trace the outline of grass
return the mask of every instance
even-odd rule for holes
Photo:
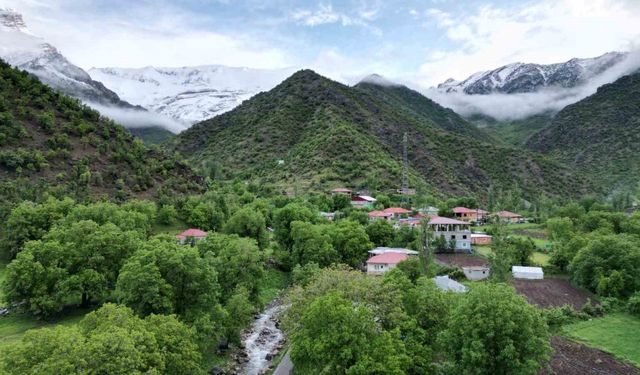
[[[57,320],[49,322],[38,320],[25,314],[11,314],[0,318],[0,349],[8,345],[18,342],[27,330],[56,325],[72,325],[76,324],[88,313],[93,310],[89,309],[76,309]]]
[[[613,355],[619,358],[630,362],[637,366],[640,366],[640,340],[638,340],[638,332],[640,332],[640,318],[624,313],[609,314],[603,317],[568,325],[563,328],[564,333],[569,337],[590,346],[600,349]]]
[[[532,258],[533,261],[543,267],[549,266],[549,255],[541,252],[534,252]],[[486,258],[493,254],[493,252],[490,247],[486,246],[474,246],[476,253]]]
[[[262,305],[265,305],[278,297],[281,291],[289,285],[290,280],[288,274],[270,267],[265,268],[265,273],[259,291],[259,300]]]

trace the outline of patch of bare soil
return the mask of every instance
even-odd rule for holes
[[[606,353],[569,340],[565,338],[556,336],[551,338],[551,344],[553,351],[550,362],[551,369],[541,371],[539,375],[586,375],[590,374],[599,375],[640,375],[640,370],[629,364],[625,363]]]
[[[594,299],[589,293],[578,289],[571,285],[568,280],[556,278],[551,278],[542,280],[526,280],[514,279],[512,283],[518,293],[524,295],[531,304],[534,304],[542,308],[559,307],[567,304],[572,305],[575,309],[579,309],[586,303],[588,298]]]
[[[476,266],[486,266],[488,263],[486,259],[481,257],[467,254],[436,254],[435,256],[438,263],[451,266],[463,267]]]

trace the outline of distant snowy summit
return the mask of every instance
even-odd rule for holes
[[[546,65],[527,63],[513,63],[493,70],[475,73],[463,81],[457,81],[451,78],[437,86],[438,91],[446,93],[458,92],[473,95],[478,94],[482,95],[496,93],[508,94],[537,92],[545,88],[572,88],[586,83],[607,71],[624,60],[628,53],[620,52],[610,52],[598,57],[582,59],[574,58],[566,62]]]
[[[102,82],[117,93],[120,97],[129,102],[185,123],[191,124],[205,120],[230,110],[259,92],[270,90],[295,72],[296,68],[274,69],[256,69],[233,67],[218,65],[206,65],[202,66],[169,68],[165,67],[147,67],[134,69],[124,68],[93,68],[88,71],[92,78]]]
[[[92,80],[89,74],[79,67],[70,62],[53,46],[41,38],[34,35],[28,28],[21,14],[11,9],[0,8],[0,57],[11,65],[27,71],[35,75],[44,83],[67,94],[88,102],[109,106],[115,106],[125,108],[134,108],[134,106],[122,101],[117,95],[99,82]]]

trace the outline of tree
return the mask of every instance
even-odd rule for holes
[[[182,375],[191,374],[202,374],[203,370],[200,365],[201,356],[194,341],[195,335],[194,330],[187,327],[173,316],[152,315],[143,320],[135,316],[130,309],[106,303],[102,308],[90,313],[76,326],[60,326],[28,331],[19,343],[8,347],[0,358],[0,372],[4,374],[117,374],[166,373]]]
[[[176,223],[178,214],[174,206],[172,205],[163,205],[158,212],[158,220],[160,224],[167,225],[173,225]]]
[[[221,290],[218,282],[216,269],[208,260],[204,259],[196,248],[178,245],[175,241],[171,241],[155,238],[141,245],[139,249],[124,265],[118,279],[116,293],[120,302],[124,303],[142,316],[150,314],[176,314],[188,321],[192,321],[211,310],[219,301]]]
[[[640,251],[637,246],[637,238],[626,234],[618,235],[596,235],[592,237],[587,245],[578,251],[569,267],[574,281],[578,284],[592,291],[604,296],[621,297],[626,297],[640,289]]]
[[[248,207],[245,207],[235,212],[228,220],[224,227],[224,232],[230,234],[236,234],[243,237],[253,238],[257,243],[260,249],[264,250],[268,245],[268,234],[266,230],[266,224],[264,216],[260,212]]]
[[[490,276],[492,281],[503,282],[508,281],[511,277],[511,269],[514,259],[514,250],[512,246],[506,238],[506,231],[502,222],[498,222],[492,229],[493,236],[491,246],[493,253],[489,258],[489,261],[491,272]]]
[[[274,229],[274,238],[284,249],[291,251],[293,245],[293,241],[291,237],[291,223],[294,221],[310,222],[312,223],[316,221],[317,217],[308,207],[297,203],[291,203],[275,212],[273,221]]]
[[[249,292],[242,287],[238,287],[232,296],[228,300],[225,306],[225,309],[228,315],[227,321],[225,325],[227,332],[226,337],[228,337],[230,341],[238,345],[240,344],[241,333],[249,324],[252,321],[255,311],[254,307],[250,300]]]
[[[345,194],[335,194],[332,199],[332,207],[333,211],[339,211],[344,210],[351,207],[351,200],[349,196]]]
[[[318,264],[321,267],[325,267],[337,262],[339,259],[338,254],[331,244],[331,238],[325,234],[322,226],[298,221],[291,222],[291,236],[293,240],[293,244],[292,253],[294,264],[305,265],[311,262]]]
[[[376,325],[373,314],[367,307],[355,305],[334,292],[318,298],[313,302],[302,317],[300,328],[292,336],[291,358],[297,370],[305,374],[359,374],[403,374],[408,361],[403,343],[396,334],[381,330]]]
[[[68,226],[57,226],[40,240],[28,242],[18,256],[7,268],[6,280],[3,287],[6,300],[13,303],[21,303],[21,309],[39,316],[48,316],[59,311],[70,301],[79,300],[82,306],[87,306],[93,301],[101,301],[113,290],[121,267],[126,259],[135,251],[140,241],[140,233],[131,231],[122,231],[113,224],[99,225],[91,221],[81,221]]]
[[[336,250],[342,262],[353,267],[359,266],[365,261],[368,252],[373,246],[363,226],[350,220],[342,220],[332,226],[327,226],[329,236],[332,240],[333,246]]]
[[[441,335],[441,344],[453,369],[453,373],[476,374],[537,374],[543,364],[549,357],[550,350],[548,329],[541,312],[527,302],[523,297],[516,295],[511,286],[500,284],[476,285],[454,308],[446,330]]]
[[[570,218],[563,217],[565,218],[551,218],[547,220],[546,225],[548,235],[550,240],[554,243],[560,243],[568,241],[573,235],[573,223]]]
[[[587,245],[588,241],[586,237],[580,234],[574,236],[567,240],[554,245],[551,252],[549,262],[560,270],[565,271],[574,258],[578,251]]]
[[[369,238],[376,246],[388,246],[392,243],[395,232],[392,225],[385,220],[375,220],[366,227],[366,231]]]
[[[212,233],[207,237],[206,241],[200,241],[196,247],[205,258],[211,258],[218,275],[218,281],[221,287],[221,298],[223,302],[227,301],[238,287],[242,287],[247,290],[252,301],[257,301],[259,288],[264,272],[262,255],[254,240],[246,238],[241,238],[235,235],[227,235]]]

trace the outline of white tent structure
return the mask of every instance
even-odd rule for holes
[[[461,284],[454,280],[449,278],[449,276],[436,276],[434,279],[437,287],[443,291],[449,291],[457,293],[465,293],[469,290],[465,285]]]
[[[512,274],[515,279],[543,279],[544,275],[543,271],[541,267],[534,267],[516,266],[512,266]]]

